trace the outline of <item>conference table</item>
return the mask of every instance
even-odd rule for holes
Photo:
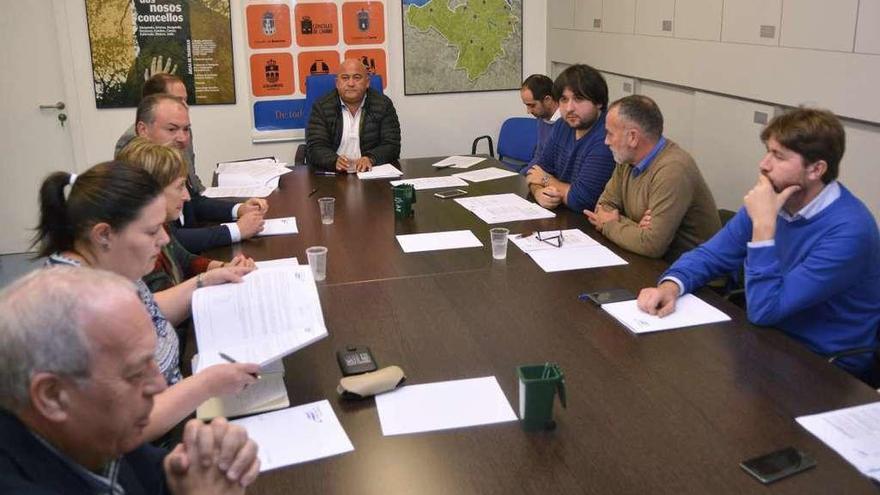
[[[579,228],[626,260],[625,266],[547,273],[511,243],[505,260],[492,260],[488,225],[453,200],[434,198],[434,190],[418,191],[412,218],[394,218],[391,188],[387,180],[363,181],[352,175],[318,176],[303,166],[281,177],[280,188],[269,197],[269,217],[296,216],[299,234],[246,240],[237,249],[258,260],[295,256],[306,264],[305,248],[316,245],[328,246],[327,279],[317,284],[329,336],[285,358],[286,383],[292,406],[328,399],[355,448],[353,452],[262,473],[249,494],[491,494],[768,493],[779,494],[878,493],[869,480],[795,422],[795,417],[879,400],[876,392],[776,330],[749,325],[742,310],[705,288],[696,294],[730,316],[732,321],[643,335],[633,334],[596,306],[578,299],[581,293],[610,288],[638,289],[654,284],[667,264],[619,249],[596,232],[582,215],[560,208],[555,218],[502,224],[513,232]],[[494,375],[515,411],[518,407],[517,365],[557,362],[565,373],[568,407],[554,406],[555,430],[528,433],[516,422],[398,436],[383,437],[374,400],[350,401],[339,398],[335,389],[341,376],[334,353],[348,345],[369,345],[380,367],[395,364],[405,371],[409,385]],[[764,487],[738,467],[742,460],[791,446],[804,450],[817,460],[817,467]],[[404,254],[394,235],[469,229],[484,243],[482,248]],[[468,185],[469,196],[511,192],[527,197],[525,178],[517,176]],[[400,160],[406,178],[450,175],[458,170],[431,168],[438,157]],[[334,224],[321,224],[317,198],[336,197]],[[226,260],[234,250],[224,247],[208,254]],[[491,159],[473,168],[499,164]]]

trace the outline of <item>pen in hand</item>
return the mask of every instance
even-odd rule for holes
[[[218,352],[219,356],[230,363],[234,364],[239,362],[227,354],[223,352]],[[252,373],[251,375],[256,379],[260,379],[260,375],[256,373]]]

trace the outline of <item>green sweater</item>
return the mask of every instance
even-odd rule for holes
[[[670,139],[642,174],[633,177],[631,164],[618,164],[598,201],[600,205],[616,208],[620,214],[620,221],[605,222],[602,229],[604,235],[623,248],[646,256],[674,261],[683,253],[705,242],[720,229],[721,225],[714,199],[697,166],[691,156]],[[651,209],[651,226],[644,230],[637,225],[647,209]]]

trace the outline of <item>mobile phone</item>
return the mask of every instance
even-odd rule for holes
[[[808,455],[792,447],[787,448],[741,462],[740,467],[763,483],[767,484],[816,466],[816,461]]]
[[[465,195],[467,194],[467,191],[462,189],[452,189],[448,190],[441,191],[434,193],[434,196],[443,199],[447,199]]]
[[[337,352],[337,359],[343,376],[349,376],[361,374],[374,371],[378,369],[377,364],[369,348],[365,346],[349,346],[344,349]]]
[[[636,297],[630,290],[619,288],[614,289],[609,289],[592,292],[585,294],[588,299],[600,306],[611,303],[637,299]]]

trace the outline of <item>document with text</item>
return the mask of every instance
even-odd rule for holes
[[[494,376],[405,386],[394,391],[378,395],[375,399],[383,435],[387,436],[490,424],[517,420],[516,415]]]
[[[265,472],[278,468],[353,451],[354,447],[327,399],[312,403],[237,420],[230,422],[243,427],[258,446],[258,457],[261,463],[260,471]]]
[[[255,265],[259,268],[267,268],[281,266],[293,266],[295,267],[299,265],[296,257],[292,257],[288,258],[281,258],[269,260],[255,261]]]
[[[277,235],[294,234],[298,233],[298,229],[296,219],[295,217],[283,217],[279,218],[265,219],[263,230],[255,235],[256,237],[271,236]]]
[[[463,180],[453,176],[444,176],[440,177],[432,177],[405,179],[393,181],[389,182],[393,187],[402,184],[409,184],[413,185],[415,190],[422,190],[444,188],[467,187],[468,183]]]
[[[272,186],[273,189],[278,187],[278,177],[292,171],[283,163],[279,163],[273,158],[258,159],[219,163],[216,169],[218,186],[225,187],[251,187]]]
[[[403,175],[402,171],[390,164],[384,164],[373,167],[370,171],[361,172],[357,172],[357,177],[362,180],[396,178]]]
[[[546,272],[553,272],[621,265],[626,265],[626,261],[579,229],[568,229],[562,230],[522,233],[509,235],[510,241],[518,247],[530,257]]]
[[[428,233],[399,235],[396,236],[398,242],[405,253],[454,249],[477,247],[482,247],[482,244],[476,236],[469,230],[452,231]]]
[[[271,185],[263,186],[241,187],[230,186],[224,187],[210,187],[205,189],[202,193],[203,196],[213,198],[248,198],[253,197],[264,198],[268,196],[277,188],[277,184]]]
[[[713,306],[691,294],[685,294],[676,301],[675,311],[671,314],[661,318],[644,312],[637,307],[637,300],[632,300],[605,304],[600,307],[606,311],[630,330],[637,334],[674,329],[719,322],[729,321],[730,317]]]
[[[556,217],[555,213],[512,193],[506,193],[453,199],[453,200],[473,213],[485,222],[490,224]]]
[[[196,340],[200,355],[199,370],[214,364],[227,362],[219,353],[224,353],[237,361],[265,365],[327,336],[327,331],[316,286],[309,265],[262,268],[245,275],[243,283],[231,283],[198,289],[193,293],[192,309]]]
[[[514,176],[517,176],[518,174],[509,170],[505,170],[497,167],[490,167],[488,168],[453,174],[453,176],[472,182],[481,182]]]
[[[487,159],[485,157],[463,156],[450,156],[431,165],[437,168],[445,168],[447,167],[459,169],[466,169]]]
[[[862,473],[880,482],[880,402],[867,404],[811,415],[803,416],[796,418],[797,422],[848,461]]]

